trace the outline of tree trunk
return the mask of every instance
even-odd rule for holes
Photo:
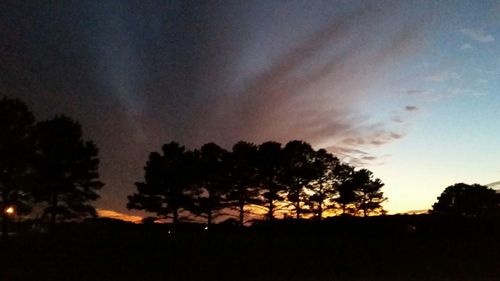
[[[241,227],[243,227],[244,223],[244,203],[245,203],[243,199],[241,198],[240,197],[239,204],[239,222]]]
[[[2,208],[2,239],[5,240],[8,238],[8,217],[6,213],[5,212],[4,208]]]
[[[176,208],[174,208],[173,213],[173,224],[174,226],[177,225],[178,219],[178,209]]]
[[[212,217],[213,199],[213,195],[211,190],[209,188],[208,190],[208,202],[207,219],[207,223],[208,227],[210,227],[212,223]]]
[[[270,199],[269,202],[268,219],[269,220],[273,220],[274,218],[274,203],[272,199]]]
[[[295,203],[296,213],[296,218],[297,220],[300,219],[301,210],[300,207],[300,201],[298,201]]]
[[[58,202],[57,197],[57,193],[55,192],[53,192],[51,196],[52,196],[51,201],[51,209],[50,216],[49,229],[49,233],[50,235],[54,235],[56,226],[56,219]]]
[[[323,211],[323,203],[325,200],[325,195],[323,191],[323,185],[322,181],[318,184],[320,184],[320,188],[319,191],[320,197],[318,199],[318,218],[321,222],[322,219]]]
[[[5,240],[8,238],[8,216],[6,212],[6,209],[8,205],[7,201],[7,191],[3,191],[5,192],[2,192],[2,201],[1,208],[2,216],[1,214],[2,220],[2,239]]]
[[[323,209],[322,204],[323,206],[323,202],[321,201],[319,201],[318,212],[318,219],[321,220],[322,220]]]

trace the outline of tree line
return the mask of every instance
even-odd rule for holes
[[[190,218],[196,217],[205,220],[208,225],[212,224],[217,217],[230,213],[236,216],[241,226],[247,221],[247,217],[256,211],[269,220],[276,219],[278,210],[297,219],[304,218],[322,219],[326,215],[348,214],[365,216],[385,213],[382,204],[386,199],[380,189],[385,185],[367,169],[357,169],[339,159],[324,149],[315,150],[306,142],[295,140],[283,145],[277,142],[269,141],[258,145],[241,141],[235,144],[229,151],[214,143],[208,143],[197,149],[189,150],[175,141],[162,146],[161,152],[152,152],[144,168],[144,180],[136,183],[136,192],[128,197],[127,207],[154,213],[160,218],[170,218],[175,225],[180,219],[182,214]]]
[[[381,190],[384,184],[366,169],[357,170],[323,149],[315,150],[308,143],[301,141],[291,141],[283,146],[279,143],[270,141],[257,145],[241,141],[236,144],[228,151],[213,143],[204,144],[200,149],[189,150],[175,142],[163,145],[161,153],[153,152],[146,163],[144,181],[136,183],[137,192],[128,197],[127,207],[155,213],[159,218],[171,218],[175,224],[181,215],[206,219],[207,224],[212,224],[217,217],[227,212],[238,217],[239,224],[244,224],[253,209],[271,221],[280,212],[299,218],[322,218],[326,215],[343,214],[364,215],[384,213],[381,203],[386,200]],[[80,219],[96,216],[96,211],[91,203],[100,197],[98,192],[104,184],[99,180],[98,167],[99,163],[97,146],[92,142],[84,140],[80,123],[67,116],[60,114],[49,120],[37,121],[27,105],[18,99],[2,98],[0,102],[0,181],[0,205],[3,235],[7,235],[10,208],[18,215],[26,215],[36,210],[52,232],[57,221]]]
[[[315,150],[306,142],[295,140],[284,145],[272,141],[256,144],[240,141],[228,151],[214,143],[205,144],[199,149],[189,150],[175,142],[164,144],[160,152],[152,152],[144,168],[144,179],[136,184],[136,192],[128,197],[127,207],[153,213],[160,219],[170,219],[175,223],[186,218],[204,219],[209,226],[220,216],[234,216],[241,225],[253,218],[275,219],[280,215],[289,217],[321,219],[327,216],[346,214],[365,216],[385,213],[382,204],[386,199],[381,190],[384,184],[367,169],[357,169],[339,159],[324,149]],[[28,214],[34,209],[41,212],[41,220],[49,224],[49,231],[53,231],[56,221],[75,220],[96,216],[96,212],[91,203],[100,197],[98,192],[104,184],[99,180],[98,167],[99,163],[97,146],[92,142],[84,140],[80,123],[67,116],[60,115],[48,120],[36,121],[33,114],[20,99],[1,98],[0,103],[0,203],[3,236],[8,234],[9,211],[22,215]],[[480,217],[500,214],[500,194],[485,186],[460,184],[447,187],[429,213],[440,215]]]
[[[30,213],[34,209],[41,210],[41,219],[49,223],[49,231],[52,232],[57,221],[61,221],[96,216],[96,212],[91,203],[99,197],[97,192],[104,184],[99,181],[98,168],[98,149],[92,141],[83,141],[81,125],[76,121],[65,115],[59,115],[49,120],[40,121],[36,122],[33,114],[21,100],[17,99],[1,98],[0,103],[0,205],[2,220],[2,231],[4,238],[8,233],[9,210],[19,215]]]

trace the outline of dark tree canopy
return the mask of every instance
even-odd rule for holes
[[[56,220],[77,219],[96,216],[96,212],[90,203],[100,196],[96,193],[103,185],[98,179],[98,151],[96,146],[92,141],[83,141],[81,127],[79,123],[66,116],[58,116],[51,120],[35,123],[35,118],[28,108],[22,101],[15,99],[1,98],[0,103],[0,208],[3,220],[3,235],[7,234],[8,218],[4,211],[8,207],[13,207],[16,214],[28,214],[35,206],[45,212],[43,218],[50,216],[50,230],[53,230]]]
[[[104,184],[99,181],[98,168],[98,149],[92,141],[83,141],[81,125],[67,116],[58,116],[53,119],[38,123],[36,128],[37,150],[37,169],[40,182],[34,194],[37,201],[46,203],[45,213],[50,214],[51,226],[58,220],[77,219],[96,216],[96,211],[90,203],[100,197],[97,192]]]
[[[235,208],[238,212],[239,224],[242,225],[245,223],[245,215],[247,212],[245,206],[254,204],[257,205],[262,203],[259,194],[257,175],[257,146],[250,143],[240,141],[233,146],[230,156],[230,170],[229,174],[230,180],[230,186],[226,195],[227,205],[229,207]]]
[[[316,151],[314,161],[312,164],[316,177],[309,183],[308,187],[312,192],[307,201],[307,203],[314,217],[321,220],[325,211],[331,210],[335,209],[336,205],[334,198],[337,196],[340,183],[339,173],[342,167],[339,159],[334,156],[323,149]]]
[[[193,212],[207,218],[207,224],[211,225],[214,218],[218,216],[220,211],[224,208],[223,200],[223,196],[229,189],[229,164],[228,151],[227,151],[214,143],[209,143],[202,146],[200,150],[195,153],[197,162],[196,167],[196,173],[194,181],[196,188],[195,192],[196,196],[195,204],[192,209]]]
[[[284,199],[283,193],[285,189],[285,187],[281,180],[283,175],[284,156],[281,144],[276,142],[268,141],[258,146],[258,161],[257,165],[259,186],[261,190],[261,194],[264,200],[264,207],[266,210],[266,218],[270,220],[275,219],[275,213],[277,208],[276,203]]]
[[[172,215],[175,224],[178,220],[180,211],[186,208],[189,203],[187,192],[192,183],[192,179],[194,176],[192,161],[193,157],[192,152],[186,151],[184,147],[174,142],[162,146],[162,154],[155,152],[151,153],[144,169],[145,171],[144,182],[136,182],[137,192],[128,197],[127,208],[142,210],[155,213],[162,218]]]
[[[358,203],[358,210],[362,212],[363,216],[367,216],[371,214],[378,214],[385,213],[381,205],[386,199],[383,195],[381,189],[384,185],[379,178],[373,180],[373,173],[366,169],[362,169],[356,172],[355,172],[353,181],[355,182],[356,187],[356,191],[359,198]]]
[[[244,225],[249,213],[253,219],[260,216],[272,221],[279,213],[288,218],[292,213],[296,219],[314,217],[318,219],[340,213],[355,215],[363,215],[384,214],[382,203],[386,200],[381,190],[383,183],[378,179],[374,179],[372,173],[365,169],[358,170],[340,160],[324,149],[314,150],[308,143],[301,141],[290,141],[284,147],[279,143],[270,141],[257,145],[241,141],[237,143],[228,151],[213,143],[204,144],[199,150],[189,151],[175,142],[163,146],[163,155],[155,152],[151,154],[145,168],[144,182],[137,183],[137,192],[129,197],[128,207],[155,213],[164,218],[173,213],[173,222],[177,222],[179,210],[191,218],[203,218],[210,226],[217,217],[237,216],[239,225]]]
[[[469,185],[464,183],[458,183],[446,188],[437,199],[437,202],[432,207],[431,214],[471,217],[477,217],[486,216],[494,214],[498,214],[499,210],[498,204],[499,204],[495,190],[489,188],[478,184]]]
[[[284,158],[284,166],[282,178],[283,183],[288,187],[287,192],[287,199],[292,203],[291,205],[297,219],[300,218],[305,211],[302,205],[306,198],[305,188],[311,181],[319,176],[320,170],[315,170],[316,166],[314,164],[315,151],[309,144],[302,141],[290,141],[285,146],[283,150]]]
[[[353,167],[343,164],[340,170],[338,175],[340,179],[338,187],[338,197],[335,198],[335,201],[340,207],[342,214],[355,214],[356,210],[355,208],[355,204],[359,199],[357,192],[356,194],[357,182],[355,176],[356,173]]]
[[[34,123],[34,116],[28,108],[22,101],[15,99],[2,98],[0,101],[0,208],[3,223],[2,232],[6,236],[8,231],[7,224],[8,217],[6,216],[5,209],[12,206],[16,206],[16,212],[29,210],[29,199],[27,187],[32,173],[32,163],[34,155],[33,129]]]

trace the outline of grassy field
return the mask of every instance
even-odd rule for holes
[[[375,218],[338,218],[322,222],[294,221],[283,221],[275,223],[263,223],[243,230],[230,226],[215,226],[207,232],[202,225],[181,225],[173,232],[170,225],[132,225],[107,221],[98,221],[89,223],[61,225],[54,237],[32,233],[21,234],[2,243],[0,280],[45,280],[49,281],[106,280],[253,280],[271,281],[290,280],[385,280],[434,280],[438,281],[481,280],[500,280],[500,228],[497,219],[487,221],[436,219],[426,216],[392,216]]]

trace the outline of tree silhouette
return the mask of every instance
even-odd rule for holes
[[[385,213],[381,205],[386,199],[383,195],[381,189],[384,185],[380,179],[373,179],[373,173],[366,169],[362,169],[355,172],[353,181],[356,185],[356,191],[358,195],[359,201],[357,205],[358,209],[362,212],[363,216],[367,216],[370,214],[381,214]]]
[[[231,209],[236,210],[239,224],[245,224],[245,216],[251,209],[258,208],[265,211],[265,219],[274,220],[277,211],[284,211],[286,216],[292,212],[297,219],[312,213],[317,219],[322,219],[325,211],[340,211],[344,214],[364,215],[385,213],[380,205],[385,199],[381,190],[383,183],[378,179],[373,179],[372,173],[365,169],[357,171],[349,165],[342,162],[332,154],[323,149],[316,151],[308,143],[296,140],[288,142],[283,148],[280,143],[270,141],[257,145],[241,141],[235,144],[230,153],[213,142],[203,145],[199,150],[187,151],[177,143],[171,143],[163,146],[163,155],[155,152],[151,154],[145,168],[145,181],[136,183],[138,192],[129,197],[128,208],[144,210],[165,217],[172,213],[174,223],[177,222],[179,211],[184,210],[195,216],[204,217],[210,226],[218,216],[230,214],[223,212]]]
[[[356,212],[355,203],[359,201],[359,196],[356,191],[356,189],[359,185],[356,177],[354,168],[346,164],[342,164],[342,167],[338,171],[338,176],[340,180],[340,184],[338,186],[338,197],[334,199],[336,203],[340,205],[340,209],[343,214],[353,214]]]
[[[338,187],[338,196],[335,200],[340,206],[343,214],[355,214],[360,213],[364,216],[371,214],[381,214],[385,213],[381,205],[386,199],[381,191],[384,184],[378,179],[373,179],[373,173],[365,168],[357,171],[349,165],[343,164],[338,172],[338,175],[340,179],[340,184]]]
[[[314,179],[320,176],[321,171],[315,170],[318,166],[313,166],[315,153],[314,149],[307,143],[296,140],[295,141],[291,141],[286,144],[283,150],[284,158],[284,168],[282,176],[282,181],[287,187],[287,199],[292,203],[292,207],[295,212],[296,219],[300,218],[303,211],[302,205],[307,195],[304,191],[304,188]]]
[[[267,211],[267,219],[272,220],[274,219],[276,210],[276,202],[283,199],[282,192],[286,189],[281,180],[283,172],[283,167],[284,157],[282,148],[280,143],[269,141],[261,144],[258,148],[258,180],[264,201],[265,207]]]
[[[261,204],[262,202],[259,198],[259,190],[257,184],[257,147],[253,144],[240,141],[233,146],[230,156],[230,187],[226,195],[226,201],[229,207],[235,207],[238,211],[239,223],[242,227],[245,222],[245,206],[248,204]]]
[[[328,210],[334,209],[336,205],[333,199],[337,196],[338,192],[339,181],[338,177],[339,171],[342,167],[338,158],[329,153],[325,149],[321,149],[317,151],[316,150],[313,165],[313,170],[316,174],[315,179],[308,185],[308,189],[313,192],[308,199],[308,204],[315,217],[321,220],[323,217],[323,213]]]
[[[38,123],[36,127],[37,151],[37,170],[39,178],[39,183],[34,193],[35,199],[39,202],[43,202],[47,204],[43,214],[50,214],[49,228],[53,232],[57,220],[77,219],[96,216],[96,212],[90,202],[99,198],[97,192],[104,184],[98,180],[98,149],[92,141],[82,141],[82,132],[80,124],[65,116],[58,116],[53,119]]]
[[[229,186],[229,171],[228,152],[214,143],[209,143],[202,146],[200,150],[196,152],[196,161],[197,173],[195,181],[197,186],[196,197],[196,201],[194,207],[192,210],[195,214],[207,217],[208,227],[212,224],[214,218],[223,207],[223,198],[222,198],[227,191]]]
[[[192,152],[186,151],[184,147],[175,142],[163,145],[162,150],[163,154],[155,152],[151,153],[144,169],[145,171],[144,182],[136,182],[137,192],[128,197],[128,201],[127,208],[142,210],[155,213],[161,217],[166,217],[172,213],[173,225],[177,224],[179,217],[179,212],[187,206],[189,198],[187,194],[192,183],[194,174],[192,166],[193,162],[193,156]]]
[[[0,200],[0,209],[2,220],[2,236],[7,238],[8,230],[8,215],[5,210],[13,204],[16,208],[16,213],[28,207],[27,202],[28,197],[27,189],[28,179],[33,170],[31,165],[34,153],[34,144],[32,134],[34,122],[33,115],[22,101],[15,99],[2,98],[0,101]]]
[[[437,202],[432,207],[431,214],[471,217],[478,217],[496,214],[500,211],[499,210],[496,192],[494,190],[482,185],[476,184],[469,185],[464,183],[458,183],[446,188],[437,199]]]

